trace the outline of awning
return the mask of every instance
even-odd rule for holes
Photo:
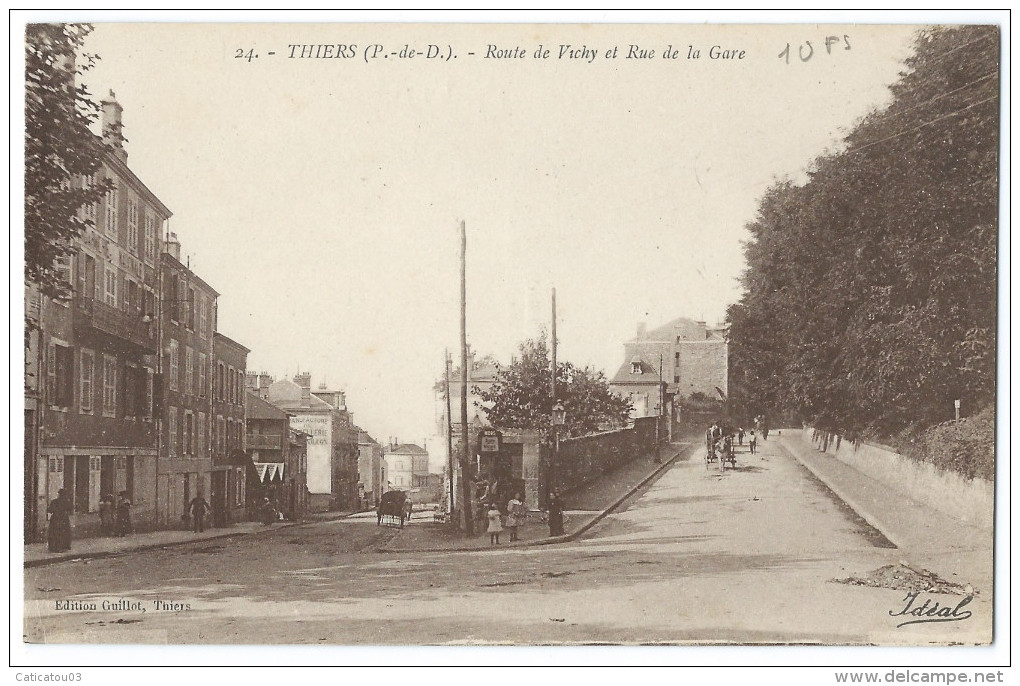
[[[254,466],[259,478],[260,482],[265,483],[271,482],[275,480],[283,481],[285,463],[261,463],[255,462]]]

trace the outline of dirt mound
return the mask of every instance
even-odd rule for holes
[[[883,588],[913,592],[924,592],[944,594],[969,595],[975,593],[970,586],[946,580],[926,569],[917,569],[901,562],[897,564],[885,565],[863,576],[852,576],[840,579],[833,579],[835,583]]]

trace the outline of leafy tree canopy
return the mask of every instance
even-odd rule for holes
[[[778,183],[766,193],[748,230],[743,298],[729,309],[731,395],[745,414],[795,412],[818,427],[852,436],[890,436],[905,431],[916,432],[952,417],[954,399],[961,399],[965,411],[976,412],[994,400],[995,382],[999,108],[999,32],[993,25],[927,29],[919,34],[887,108],[867,115],[845,138],[842,151],[816,159],[806,184]]]
[[[538,338],[525,341],[519,347],[520,356],[507,366],[499,366],[495,381],[489,389],[480,393],[481,407],[490,423],[498,429],[517,428],[547,431],[550,427],[553,402],[550,396],[550,353],[545,333]],[[630,403],[612,392],[604,373],[587,367],[579,368],[569,362],[557,362],[557,395],[566,410],[566,433],[571,436],[579,436],[622,425],[629,421]]]
[[[82,53],[83,42],[91,30],[91,26],[74,24],[29,24],[26,31],[26,122],[25,237],[26,281],[36,285],[49,297],[66,297],[69,288],[55,262],[72,253],[74,242],[92,222],[82,210],[85,206],[100,201],[109,186],[104,180],[84,181],[96,175],[109,148],[90,128],[100,110],[84,86],[76,85],[76,77],[92,67],[98,56]]]

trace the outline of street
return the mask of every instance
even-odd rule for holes
[[[67,562],[26,570],[25,639],[30,642],[292,644],[530,644],[779,643],[912,645],[987,642],[991,635],[991,589],[978,589],[966,620],[917,623],[897,628],[895,613],[904,607],[905,591],[839,583],[833,580],[865,574],[903,558],[773,441],[760,443],[758,456],[739,452],[737,468],[723,472],[705,466],[703,449],[675,465],[575,543],[466,553],[377,553],[397,532],[364,519],[333,521],[96,560]],[[141,610],[102,610],[102,603],[139,603]],[[961,596],[928,594],[944,606],[956,606]],[[77,609],[92,602],[97,609]]]

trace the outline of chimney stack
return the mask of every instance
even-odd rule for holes
[[[177,237],[175,232],[170,232],[166,244],[166,252],[178,261],[180,261],[181,253],[181,245]]]
[[[102,135],[104,143],[112,147],[115,155],[126,163],[127,153],[123,145],[124,140],[123,133],[122,114],[123,108],[116,99],[114,91],[110,90],[108,96],[101,101],[102,112]]]
[[[297,374],[293,379],[294,383],[298,385],[301,389],[301,399],[303,406],[310,406],[311,393],[310,389],[311,385],[311,374],[307,372]]]

